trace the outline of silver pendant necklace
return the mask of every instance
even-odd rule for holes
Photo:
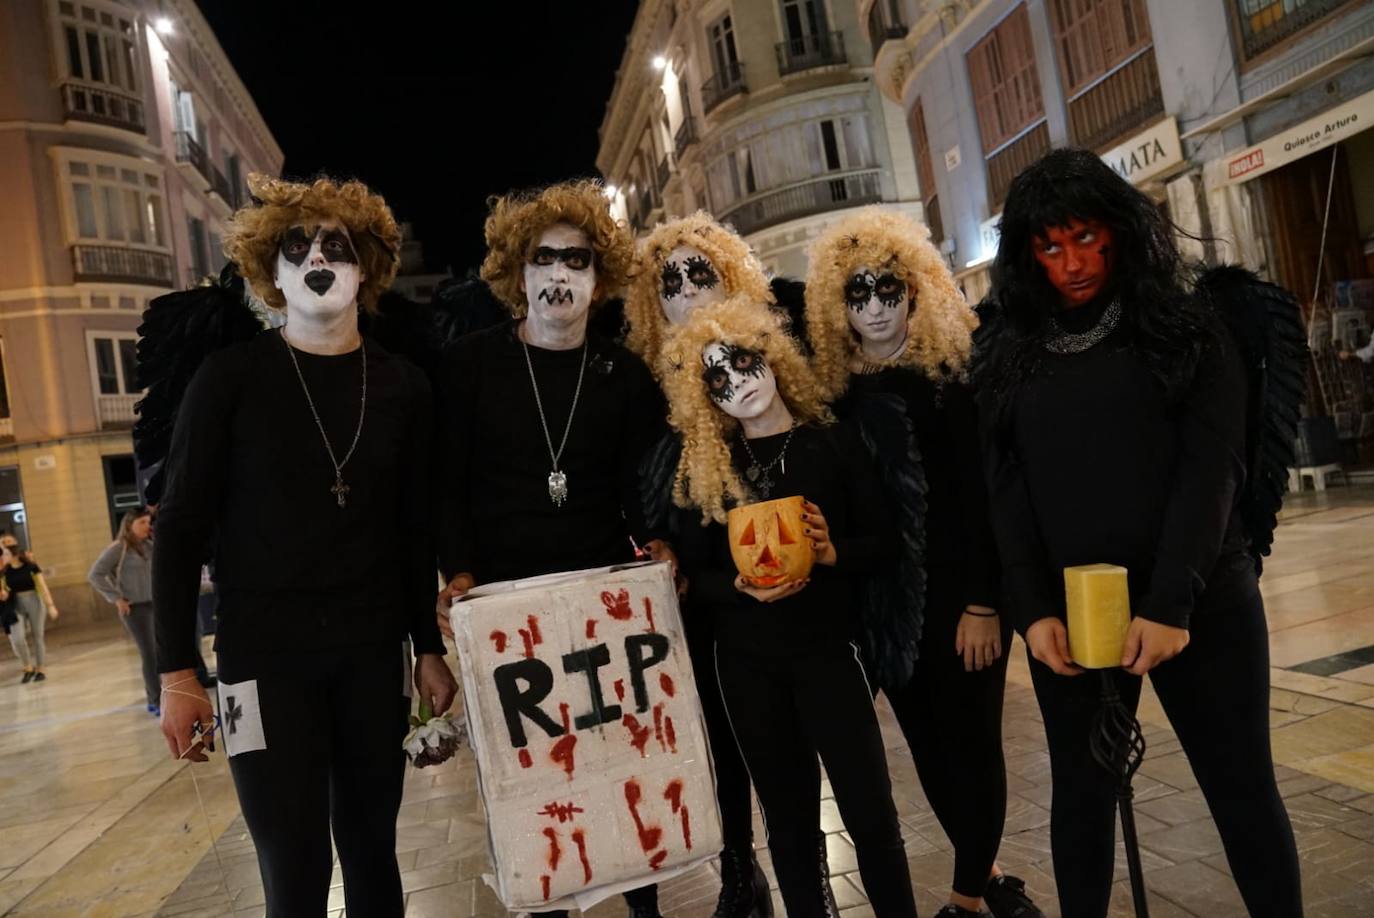
[[[793,435],[797,428],[795,424],[789,430],[778,455],[766,465],[761,464],[755,455],[749,443],[749,439],[741,434],[741,441],[751,461],[745,472],[746,477],[762,498],[767,499],[770,495],[774,483],[769,474],[773,468],[781,466],[781,473],[785,475],[785,455]]]
[[[1048,333],[1043,346],[1050,352],[1061,355],[1076,354],[1088,350],[1106,338],[1118,325],[1122,316],[1122,311],[1118,299],[1113,299],[1094,326],[1083,333],[1069,333],[1052,317],[1047,319]]]
[[[281,331],[281,336],[292,362],[316,424],[335,472],[335,480],[330,492],[334,495],[339,508],[345,508],[347,496],[351,489],[344,481],[342,471],[353,455],[359,442],[364,423],[367,398],[367,356],[365,342],[360,342],[362,365],[362,390],[358,424],[351,444],[342,461],[337,460],[305,380],[293,348],[286,337],[285,326]]]
[[[558,449],[555,451],[533,367],[528,344],[521,338],[524,353],[543,432],[552,462],[552,468],[548,477],[548,490],[550,498],[556,506],[561,506],[568,498],[568,483],[566,473],[559,468],[559,463],[567,443],[579,399],[587,362],[588,343],[584,340],[581,363],[577,382],[566,426]]]

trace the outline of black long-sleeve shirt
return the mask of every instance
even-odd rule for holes
[[[950,381],[938,385],[913,368],[889,367],[876,373],[852,375],[848,392],[835,409],[843,416],[849,415],[853,400],[871,393],[891,393],[902,398],[916,438],[928,489],[925,523],[927,569],[933,583],[958,585],[956,596],[942,595],[939,599],[953,598],[955,609],[927,608],[927,614],[959,614],[970,604],[997,608],[1000,588],[997,553],[991,527],[979,441],[977,408],[971,390],[962,382]]]
[[[446,578],[466,571],[481,583],[610,565],[634,559],[632,537],[642,546],[647,539],[638,490],[638,463],[666,426],[663,397],[644,364],[627,350],[593,333],[588,338],[586,368],[571,427],[567,428],[584,349],[560,351],[529,347],[529,365],[513,321],[461,338],[445,357],[439,383],[439,424],[444,433],[444,454],[440,457],[443,517],[440,533],[440,561]],[[560,507],[550,499],[548,480],[552,463],[530,377],[531,363],[553,446],[557,449],[566,428],[569,436],[558,466],[567,476],[568,496]]]
[[[1117,564],[1128,568],[1133,614],[1167,625],[1186,627],[1195,607],[1241,598],[1257,587],[1237,502],[1244,482],[1246,393],[1243,369],[1232,344],[1223,338],[1207,355],[1187,395],[1170,405],[1159,382],[1130,345],[1131,329],[1123,325],[1094,348],[1072,355],[1042,354],[1043,369],[1021,385],[1000,432],[987,409],[983,413],[984,448],[994,526],[1013,619],[1022,631],[1039,618],[1064,615],[1063,567],[1095,563]]]
[[[433,611],[436,589],[431,480],[433,407],[429,385],[418,369],[367,341],[367,410],[355,453],[345,466],[346,506],[339,507],[334,492],[335,473],[282,337],[276,331],[210,355],[192,380],[180,408],[166,465],[166,484],[156,523],[154,589],[159,671],[192,668],[198,660],[195,621],[202,564],[213,557],[219,602],[216,650],[240,661],[299,650],[412,638],[415,653],[444,653]],[[336,456],[342,460],[354,438],[361,402],[362,350],[333,357],[297,352],[296,357]]]
[[[895,524],[881,492],[877,472],[856,430],[844,421],[825,428],[806,426],[796,429],[784,462],[767,473],[774,483],[769,499],[800,495],[818,506],[825,517],[836,552],[836,566],[815,565],[808,586],[790,597],[770,603],[759,602],[734,588],[737,569],[732,559],[726,526],[716,523],[703,527],[689,523],[683,526],[678,551],[693,603],[713,613],[716,637],[722,646],[767,655],[782,655],[801,649],[840,644],[855,639],[859,629],[858,578],[895,561],[898,551]],[[748,441],[755,455],[766,464],[782,449],[786,433]],[[734,465],[741,473],[753,462],[737,438],[731,449]]]

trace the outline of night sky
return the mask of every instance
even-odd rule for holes
[[[487,195],[596,172],[597,133],[638,3],[633,0],[557,2],[451,0],[369,3],[359,16],[346,4],[252,0],[196,0],[284,152],[286,176],[296,178],[319,173],[357,177],[385,196],[399,219],[414,222],[431,270],[451,266],[457,275],[480,263]]]

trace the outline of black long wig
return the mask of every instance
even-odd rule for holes
[[[1117,174],[1095,152],[1070,148],[1052,151],[1020,173],[1011,184],[1000,225],[1000,244],[992,270],[992,291],[980,312],[991,319],[989,346],[975,370],[981,385],[991,385],[999,411],[1005,409],[1021,383],[1038,373],[1047,323],[1060,299],[1035,257],[1035,242],[1048,228],[1067,226],[1071,220],[1096,221],[1112,229],[1114,254],[1108,292],[1120,299],[1124,323],[1131,328],[1131,347],[1140,355],[1172,403],[1191,387],[1200,361],[1221,329],[1191,289],[1193,270],[1185,266],[1172,239],[1175,228],[1152,201]]]

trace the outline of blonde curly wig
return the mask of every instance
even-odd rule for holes
[[[632,239],[627,230],[612,217],[603,184],[593,180],[576,180],[490,198],[484,233],[488,251],[479,273],[499,300],[505,303],[515,317],[524,317],[529,306],[522,286],[524,266],[532,255],[542,231],[557,223],[565,223],[581,228],[589,237],[594,254],[600,298],[593,307],[619,292],[626,282],[634,256]]]
[[[272,309],[284,312],[286,304],[282,291],[275,286],[276,265],[282,236],[293,226],[303,226],[311,236],[321,221],[335,220],[347,229],[357,255],[363,279],[358,290],[358,304],[370,312],[375,312],[378,298],[392,283],[399,267],[401,232],[385,200],[356,179],[340,183],[322,176],[309,184],[290,182],[254,172],[248,176],[248,188],[257,202],[243,207],[232,216],[222,244],[226,255],[235,265],[256,296]]]
[[[703,524],[725,522],[726,502],[745,503],[752,499],[732,466],[729,442],[740,426],[711,400],[703,376],[703,351],[713,343],[732,344],[760,352],[777,380],[778,391],[797,423],[828,423],[833,419],[821,391],[797,345],[785,330],[782,318],[750,297],[735,296],[709,309],[695,311],[684,325],[668,328],[657,368],[669,403],[669,422],[682,438],[682,456],[675,476],[673,498],[677,506],[701,508]]]
[[[908,283],[915,305],[909,311],[906,348],[891,364],[914,367],[936,382],[962,377],[970,356],[973,330],[979,325],[975,312],[967,305],[939,251],[931,244],[928,228],[897,212],[871,206],[834,223],[811,245],[806,286],[806,323],[813,354],[812,367],[829,398],[837,397],[846,387],[850,373],[863,362],[859,340],[848,324],[848,307],[844,295],[845,285],[859,267],[891,272]]]
[[[698,249],[709,259],[720,275],[726,297],[744,296],[757,304],[773,304],[773,298],[764,268],[746,242],[731,229],[719,223],[703,210],[688,216],[660,225],[641,243],[625,300],[625,314],[629,327],[625,344],[651,367],[655,366],[665,335],[666,320],[660,302],[662,268],[672,251],[680,246],[689,245]]]

